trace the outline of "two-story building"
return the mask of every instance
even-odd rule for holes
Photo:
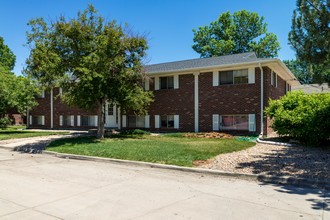
[[[140,116],[124,113],[114,103],[108,103],[106,110],[106,127],[119,129],[140,128],[161,132],[166,131],[170,132],[177,131],[191,132],[208,131],[233,131],[268,134],[269,128],[269,122],[265,116],[263,110],[267,105],[269,99],[277,99],[291,90],[291,86],[299,85],[299,83],[284,63],[277,59],[257,58],[254,52],[216,57],[195,59],[157,64],[145,66],[146,73],[149,77],[145,83],[145,89],[153,91],[154,95],[154,101],[148,110],[148,115]],[[29,127],[38,128],[61,129],[82,129],[97,127],[97,118],[96,111],[88,111],[74,107],[69,107],[61,102],[57,95],[61,93],[61,88],[55,88],[48,92],[45,92],[39,100],[39,106],[29,113],[28,120]]]

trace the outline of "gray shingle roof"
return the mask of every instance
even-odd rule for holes
[[[299,91],[299,90],[309,94],[312,93],[329,93],[330,91],[330,89],[327,83],[324,83],[320,85],[318,84],[306,84],[292,87],[292,91]]]
[[[193,59],[180,61],[163,63],[150,65],[146,65],[145,68],[146,72],[150,74],[151,73],[174,72],[189,69],[208,67],[235,64],[249,62],[260,61],[265,59],[259,58],[257,58],[256,54],[253,52],[247,52],[249,53],[245,53],[230,55],[216,57],[204,58]]]

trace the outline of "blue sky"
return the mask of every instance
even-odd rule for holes
[[[150,64],[196,58],[200,57],[191,47],[193,43],[193,34],[192,29],[209,24],[212,21],[216,20],[221,13],[228,11],[233,12],[244,9],[255,12],[264,17],[268,27],[268,31],[275,33],[278,37],[282,48],[279,53],[279,59],[290,59],[294,58],[294,52],[288,44],[288,32],[290,31],[292,14],[295,7],[295,0],[279,0],[275,1],[265,0],[159,0],[98,0],[100,1],[86,0],[2,0],[0,11],[0,34],[5,40],[5,42],[17,56],[16,65],[14,72],[19,75],[29,54],[29,49],[23,46],[26,42],[26,32],[28,29],[27,22],[32,18],[43,17],[48,21],[56,19],[60,15],[64,15],[68,17],[75,17],[77,11],[85,9],[89,3],[93,4],[100,13],[108,20],[115,20],[120,23],[127,23],[132,27],[135,32],[146,33],[149,41],[148,59]]]

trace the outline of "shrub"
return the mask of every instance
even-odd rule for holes
[[[273,120],[272,127],[279,135],[288,135],[298,140],[303,143],[311,145],[320,145],[328,141],[330,136],[330,93],[318,94],[305,94],[302,92],[290,92],[284,96],[279,100],[270,100],[269,106],[266,110],[266,114]]]
[[[126,130],[121,132],[122,135],[141,135],[150,134],[150,132],[144,130],[138,129],[134,129],[132,130]]]
[[[11,125],[12,121],[11,119],[7,117],[2,117],[4,118],[0,118],[0,128],[5,128],[9,125]]]

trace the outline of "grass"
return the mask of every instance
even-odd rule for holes
[[[195,138],[189,138],[185,137],[181,134],[171,134],[169,135],[152,136],[150,135],[119,135],[101,140],[91,137],[83,137],[57,140],[53,142],[48,146],[47,150],[62,153],[67,153],[71,154],[93,156],[140,161],[168,164],[192,167],[195,160],[207,160],[219,154],[228,153],[245,149],[255,145],[255,143],[246,141],[241,141],[233,139],[217,139]]]
[[[44,136],[60,134],[68,134],[68,132],[61,132],[43,131],[34,131],[24,130],[25,128],[25,126],[10,126],[4,129],[0,129],[0,140],[14,139],[19,138],[24,138],[33,137]]]

